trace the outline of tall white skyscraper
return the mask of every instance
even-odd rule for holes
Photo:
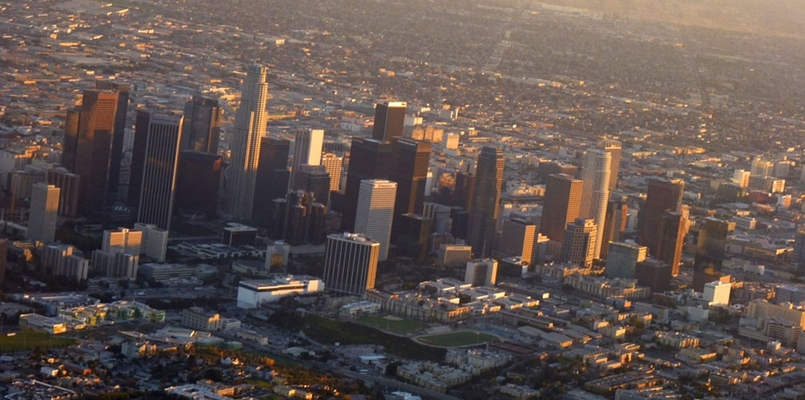
[[[34,185],[31,190],[30,211],[28,225],[27,238],[34,241],[41,241],[45,243],[53,243],[55,239],[55,234],[59,205],[60,189],[55,186],[40,182]]]
[[[231,214],[236,218],[247,220],[251,218],[257,172],[260,141],[266,134],[268,119],[266,108],[268,96],[267,67],[256,64],[249,67],[242,89],[241,103],[236,112],[234,126],[230,141],[231,161],[227,173],[227,190],[228,208]]]
[[[361,183],[357,207],[355,227],[355,233],[361,233],[371,239],[380,243],[379,261],[387,260],[397,187],[397,183],[385,180],[362,180]]]
[[[322,164],[330,175],[330,191],[335,191],[340,190],[341,182],[342,167],[343,163],[343,158],[331,153],[327,153],[322,156]]]
[[[580,215],[585,218],[593,219],[597,228],[597,238],[603,237],[603,233],[606,215],[606,211],[609,198],[609,183],[611,175],[611,166],[612,156],[609,151],[593,149],[588,151],[585,156],[581,179],[582,177],[583,185]],[[600,239],[596,243],[594,251],[594,258],[599,258],[602,245],[604,245]]]
[[[311,130],[303,130],[296,133],[294,144],[294,152],[292,164],[292,169],[289,187],[293,189],[295,177],[301,166],[305,164],[310,165],[321,165],[322,157],[322,151],[324,140],[324,130],[313,129]]]

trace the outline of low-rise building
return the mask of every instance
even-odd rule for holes
[[[238,307],[243,308],[254,308],[258,307],[262,304],[276,301],[285,296],[317,293],[324,289],[324,283],[319,279],[314,277],[301,275],[299,276],[277,275],[272,278],[261,280],[243,280],[239,283],[238,294]]]

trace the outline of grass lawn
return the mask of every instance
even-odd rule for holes
[[[419,330],[428,326],[427,324],[423,324],[419,321],[408,319],[391,316],[364,316],[357,320],[358,323],[370,326],[387,331],[403,334]]]
[[[482,333],[478,333],[471,331],[462,331],[460,332],[423,336],[417,338],[420,342],[435,346],[446,347],[456,347],[483,343],[488,342],[496,342],[499,340],[494,336]]]
[[[304,333],[314,340],[329,344],[337,342],[343,345],[365,344],[374,345],[382,345],[388,353],[403,357],[431,361],[443,361],[447,350],[434,348],[415,342],[409,338],[404,338],[380,331],[369,326],[350,322],[340,322],[327,319],[314,315],[306,317]]]
[[[0,353],[28,350],[38,347],[42,348],[55,347],[62,347],[71,345],[75,343],[75,339],[59,336],[51,335],[47,333],[35,331],[22,331],[16,333],[14,336],[0,335]]]

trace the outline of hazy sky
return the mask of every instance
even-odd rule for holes
[[[542,0],[543,3],[585,8],[644,19],[715,27],[748,32],[789,36],[805,37],[805,0]],[[524,4],[519,0],[484,0],[490,3]]]

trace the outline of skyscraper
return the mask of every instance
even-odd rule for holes
[[[221,122],[223,115],[223,111],[219,106],[218,100],[205,97],[198,95],[194,95],[191,101],[186,102],[184,109],[184,116],[185,122],[183,126],[181,149],[183,151],[192,151],[213,154],[217,154],[220,134]]]
[[[617,189],[619,166],[620,165],[622,148],[620,142],[616,140],[602,140],[601,145],[606,152],[610,153],[611,157],[610,170],[609,189],[610,193]]]
[[[500,198],[502,189],[504,172],[504,160],[502,148],[483,147],[479,156],[476,171],[475,186],[471,197],[473,206],[469,218],[469,229],[467,243],[472,246],[474,254],[482,258],[491,253],[495,247],[496,227],[500,205]]]
[[[360,234],[346,233],[342,234],[332,234],[327,237],[325,250],[323,279],[328,289],[334,291],[342,293],[361,296],[368,289],[374,288],[377,274],[377,265],[379,260],[380,244]]]
[[[288,160],[290,145],[289,140],[269,137],[263,137],[260,144],[259,159],[259,165],[257,170],[253,206],[253,218],[260,226],[267,227],[270,223],[273,210],[273,200],[286,197],[289,184]]]
[[[146,135],[144,147],[140,150],[141,158],[133,157],[132,164],[132,172],[135,168],[135,162],[142,172],[139,182],[132,181],[130,191],[140,191],[136,222],[138,223],[153,224],[166,231],[170,231],[170,223],[173,212],[183,118],[160,116],[149,113],[148,118],[138,113],[137,126],[135,130],[135,135]],[[135,156],[138,155],[135,147]],[[135,143],[139,138],[135,137]]]
[[[391,166],[390,160],[391,156],[391,148],[390,144],[373,139],[353,138],[350,153],[350,157],[345,194],[346,202],[342,216],[341,230],[353,232],[355,228],[355,222],[358,199],[362,181],[376,179],[381,180],[388,179]]]
[[[329,202],[330,188],[330,183],[331,177],[324,166],[320,165],[313,165],[301,164],[293,174],[295,177],[294,186],[290,188],[293,190],[302,190],[314,195],[314,201],[322,204],[326,206]]]
[[[84,90],[81,110],[69,112],[65,132],[63,163],[66,168],[81,177],[80,184],[80,198],[79,211],[83,214],[88,214],[103,211],[111,174],[111,163],[110,159],[116,122],[116,115],[119,105],[119,93],[111,90]]]
[[[673,277],[679,274],[679,266],[684,243],[684,239],[688,229],[688,213],[686,209],[682,209],[681,212],[674,212],[666,210],[663,214],[659,226],[655,228],[658,232],[658,239],[656,248],[653,257],[663,262],[671,268]]]
[[[561,261],[586,267],[591,266],[593,261],[597,230],[593,219],[578,218],[573,222],[569,223],[565,231],[560,258]]]
[[[611,174],[611,153],[604,150],[589,150],[585,156],[582,174],[583,185],[580,215],[584,217],[593,219],[597,227],[597,238],[602,238],[604,233],[607,205],[609,198],[609,182]],[[597,239],[594,254],[594,258],[599,258],[601,253],[602,241]]]
[[[404,214],[394,221],[394,229],[396,232],[395,243],[398,248],[398,255],[410,258],[414,260],[422,260],[426,258],[428,253],[428,246],[433,220],[418,214]]]
[[[667,210],[674,212],[678,212],[681,206],[682,195],[684,190],[684,182],[680,179],[672,180],[655,178],[650,180],[648,184],[647,197],[644,205],[640,210],[638,217],[638,243],[648,247],[650,254],[657,254],[659,234],[658,228],[662,219],[663,213]]]
[[[503,224],[503,231],[500,249],[503,255],[520,257],[522,261],[532,264],[534,244],[537,234],[536,230],[536,225],[528,223],[524,221],[516,219],[507,219]]]
[[[70,173],[64,168],[60,167],[51,169],[47,171],[47,182],[54,185],[60,189],[59,214],[70,217],[76,217],[78,213],[78,209],[80,181],[80,177],[76,174]]]
[[[332,153],[327,153],[322,156],[322,164],[330,175],[330,191],[336,191],[340,190],[341,184],[341,176],[342,172],[343,158],[336,155]]]
[[[404,102],[386,102],[376,104],[375,111],[375,117],[372,138],[379,141],[391,141],[392,137],[403,137],[405,115],[407,104]]]
[[[648,250],[647,247],[638,245],[633,243],[619,242],[611,242],[608,246],[609,248],[606,263],[605,275],[609,278],[626,278],[631,279],[635,278],[636,265],[646,259]]]
[[[231,161],[227,171],[227,195],[229,211],[235,218],[250,220],[252,215],[256,181],[259,162],[259,147],[261,138],[265,136],[268,119],[266,108],[268,96],[267,67],[255,64],[249,67],[243,86],[240,106],[237,110],[230,144],[231,154]]]
[[[115,114],[114,127],[112,135],[112,140],[109,163],[108,188],[108,192],[113,193],[117,193],[120,180],[120,176],[121,164],[123,156],[123,148],[127,115],[130,87],[126,84],[119,84],[108,81],[96,81],[96,89],[113,91],[117,93],[117,109]]]
[[[625,230],[628,213],[628,206],[624,199],[618,200],[609,200],[607,207],[607,211],[605,221],[605,226],[603,231],[601,251],[599,255],[599,259],[606,259],[609,243],[615,241],[620,241],[622,232]]]
[[[299,170],[301,165],[312,165],[317,166],[321,164],[323,143],[324,139],[324,130],[313,129],[311,130],[303,130],[296,133],[294,144],[294,151],[293,162],[291,170],[291,177],[290,188],[295,188],[294,182],[296,174]]]
[[[419,142],[405,138],[396,138],[392,144],[392,168],[389,175],[389,179],[397,183],[397,197],[395,203],[395,220],[404,214],[411,213],[422,214],[431,147],[431,143]]]
[[[397,188],[397,183],[384,180],[363,180],[361,184],[358,202],[356,210],[355,233],[361,233],[380,244],[379,261],[387,260]]]
[[[139,255],[142,251],[143,239],[143,232],[124,228],[119,228],[116,230],[108,230],[104,231],[103,235],[102,250],[106,252],[117,253],[127,253],[135,255]]]
[[[222,157],[216,154],[192,151],[182,151],[179,156],[176,183],[175,208],[187,212],[197,212],[212,217],[217,213],[220,182],[222,166]]]
[[[578,218],[582,194],[583,182],[565,174],[554,174],[547,177],[545,195],[541,220],[539,226],[539,232],[549,237],[550,239],[561,243],[564,239],[564,232],[567,224]]]
[[[697,292],[702,292],[706,283],[718,280],[721,275],[721,271],[724,258],[727,236],[735,227],[735,223],[730,221],[725,221],[714,218],[707,218],[702,221],[702,225],[699,229],[696,252],[694,258],[693,287]]]
[[[33,186],[31,195],[30,210],[28,225],[27,238],[33,241],[40,241],[46,243],[52,243],[55,239],[55,234],[59,205],[60,189],[53,185],[49,185],[45,183],[38,183]]]

